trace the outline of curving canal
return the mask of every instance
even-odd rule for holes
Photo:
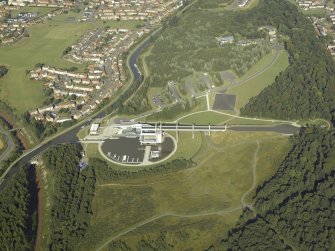
[[[30,160],[37,156],[49,148],[49,147],[65,143],[73,143],[78,142],[77,134],[82,126],[86,126],[90,124],[92,119],[102,118],[107,114],[104,112],[100,112],[99,114],[90,119],[83,123],[78,125],[69,131],[68,131],[44,144],[32,149],[21,158],[6,174],[0,186],[1,191],[7,184],[9,179],[17,172],[20,165],[24,165],[30,162]],[[242,131],[267,131],[276,132],[284,134],[293,134],[298,132],[300,128],[289,125],[281,125],[272,127],[256,126],[238,126],[230,127],[229,130]],[[133,75],[133,83],[141,79],[141,74],[136,64],[141,53],[149,46],[151,42],[149,38],[147,38],[134,50],[130,56],[129,61],[131,71]]]

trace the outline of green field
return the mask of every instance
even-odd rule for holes
[[[275,61],[273,65],[268,69],[257,77],[250,80],[246,82],[239,86],[230,88],[228,91],[229,94],[237,94],[237,99],[236,108],[239,109],[245,105],[252,97],[256,96],[266,87],[272,84],[277,76],[289,66],[288,55],[287,51],[282,50],[277,61]],[[267,57],[265,60],[268,61]]]
[[[326,17],[326,13],[327,14],[325,10],[326,9],[311,9],[309,10],[304,10],[302,11],[305,15],[310,16],[316,16],[321,18],[322,17]]]
[[[192,140],[191,133],[182,133],[177,155],[192,159],[197,163],[196,167],[178,172],[140,178],[133,178],[122,181],[106,180],[98,184],[94,201],[94,215],[86,237],[79,246],[80,250],[95,250],[112,240],[117,234],[127,232],[121,239],[135,249],[141,239],[147,239],[149,235],[155,238],[155,234],[160,228],[171,232],[171,239],[165,240],[181,248],[190,247],[204,249],[209,242],[200,240],[194,242],[195,238],[205,231],[210,232],[207,227],[212,230],[219,228],[221,233],[226,233],[230,225],[236,221],[241,209],[241,197],[249,190],[253,183],[252,168],[255,160],[257,163],[257,174],[256,183],[260,183],[274,172],[274,168],[271,163],[280,161],[286,152],[289,143],[288,138],[272,133],[215,133],[209,138],[204,135],[197,134],[196,139]],[[182,222],[188,222],[192,225],[192,229],[180,226]],[[256,153],[257,141],[260,145],[260,151]],[[136,232],[131,231],[133,226],[137,226]],[[186,238],[181,241],[180,233]],[[253,194],[248,192],[247,199]],[[215,235],[208,240],[214,241]],[[219,224],[227,220],[227,224]]]
[[[228,114],[219,113],[221,112],[209,111],[204,111],[192,114],[191,114],[180,119],[177,121],[181,124],[190,124],[205,125],[209,124],[216,125],[220,124],[235,125],[271,125],[278,124],[278,121],[266,121],[250,119],[251,118],[235,117],[231,116],[227,113]]]
[[[28,30],[30,37],[21,40],[11,45],[4,46],[0,48],[0,64],[7,66],[9,70],[7,75],[0,80],[0,98],[7,101],[9,105],[16,109],[17,113],[21,114],[28,110],[35,108],[41,105],[45,98],[42,89],[43,83],[30,80],[26,74],[26,70],[33,69],[36,63],[44,63],[48,65],[63,68],[75,66],[80,70],[84,69],[84,65],[73,64],[67,61],[62,58],[62,53],[65,48],[72,45],[85,31],[99,27],[103,27],[108,25],[112,27],[134,28],[138,24],[142,22],[134,21],[118,21],[101,22],[103,21],[79,23],[75,21],[69,21],[68,18],[80,16],[80,14],[70,13],[52,18],[52,20],[32,26]]]

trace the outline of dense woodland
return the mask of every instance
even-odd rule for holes
[[[92,202],[94,195],[96,179],[94,169],[89,167],[80,171],[78,167],[80,159],[81,146],[77,144],[69,144],[51,148],[43,154],[43,161],[48,170],[51,174],[53,186],[51,212],[51,224],[49,228],[49,237],[48,235],[49,250],[75,250],[76,245],[84,236],[89,225],[92,214]]]
[[[240,13],[231,11],[222,11],[232,2],[229,0],[208,0],[196,2],[181,14],[170,17],[168,21],[164,23],[162,34],[156,39],[150,51],[150,54],[145,58],[150,72],[149,81],[151,86],[165,87],[168,81],[182,82],[184,78],[191,75],[195,72],[207,72],[213,75],[218,72],[231,69],[239,75],[244,73],[270,51],[271,46],[265,33],[257,30],[260,28],[245,17],[244,12]],[[229,35],[233,35],[235,39],[233,44],[223,46],[219,46],[216,38]],[[238,41],[247,39],[258,39],[259,43],[244,47],[238,45]]]
[[[18,138],[16,132],[11,132],[11,138],[13,141],[15,145],[15,149],[10,155],[7,159],[3,160],[0,161],[0,175],[4,173],[10,164],[14,161],[21,155],[24,148],[21,142]],[[6,120],[0,116],[0,127],[2,127],[6,130],[9,130],[13,128],[11,124]],[[0,103],[0,109],[3,107],[1,101]]]
[[[192,160],[182,159],[184,158],[174,160],[145,169],[130,171],[126,170],[122,171],[120,170],[116,170],[110,167],[106,161],[97,158],[93,158],[89,160],[89,166],[94,167],[98,180],[122,180],[137,177],[143,177],[148,176],[177,171],[183,169],[190,168],[194,166],[194,162]]]
[[[230,231],[228,239],[223,241],[217,246],[210,247],[213,251],[223,249],[236,250],[335,250],[335,244],[335,167],[335,130],[328,131],[316,128],[308,128],[292,139],[293,145],[288,155],[280,165],[274,176],[259,187],[253,199],[254,205],[252,209],[246,209],[235,228]]]
[[[323,43],[317,36],[314,28],[310,21],[292,4],[287,1],[279,0],[262,0],[258,6],[252,11],[246,12],[246,16],[253,20],[277,27],[279,31],[290,38],[285,45],[286,49],[289,53],[290,57],[290,66],[279,76],[278,76],[273,84],[265,89],[257,96],[252,99],[241,111],[242,115],[288,119],[317,118],[334,119],[335,99],[335,62]]]
[[[0,194],[0,250],[33,250],[35,238],[37,216],[36,212],[37,206],[37,194],[35,180],[34,170],[30,168],[20,167],[19,171],[14,178],[10,180],[7,187]]]

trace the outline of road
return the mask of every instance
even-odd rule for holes
[[[0,133],[4,135],[4,139],[6,140],[7,147],[0,155],[0,163],[2,160],[6,160],[15,149],[15,144],[13,140],[11,134],[10,136],[10,132],[7,131],[0,126]]]

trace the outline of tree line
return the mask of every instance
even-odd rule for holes
[[[6,66],[0,65],[0,78],[1,78],[7,74],[8,70]]]
[[[246,209],[242,215],[236,227],[229,231],[228,238],[223,240],[218,245],[214,245],[208,250],[219,250],[223,249],[230,250],[334,250],[335,224],[334,220],[335,212],[335,196],[334,192],[335,186],[335,130],[328,131],[320,128],[308,128],[292,138],[293,145],[289,153],[280,165],[277,172],[268,180],[259,186],[253,199],[254,203],[254,210]]]
[[[278,31],[289,38],[285,43],[285,47],[289,54],[290,58],[290,65],[283,73],[278,76],[273,84],[265,89],[257,96],[251,99],[247,105],[241,111],[242,115],[274,118],[283,119],[302,119],[315,118],[334,119],[335,89],[335,63],[326,46],[317,36],[315,29],[309,20],[299,11],[297,7],[287,1],[277,0],[263,1],[259,2],[259,6],[252,11],[245,13],[251,20],[262,21],[263,24],[270,25],[277,27]]]
[[[132,171],[126,170],[117,170],[110,167],[106,161],[98,158],[91,158],[88,165],[94,168],[97,176],[101,180],[122,180],[131,178],[135,178],[148,176],[155,175],[172,172],[184,169],[193,167],[195,163],[191,160],[188,160],[183,158],[177,159],[161,164],[144,169],[136,170]]]
[[[17,174],[9,182],[6,188],[0,192],[0,250],[34,250],[34,245],[36,233],[37,212],[37,196],[34,167],[25,167],[21,166]]]
[[[92,201],[94,196],[96,179],[94,169],[89,167],[83,170],[79,169],[78,165],[81,158],[82,147],[78,144],[67,144],[61,146],[50,148],[43,155],[43,162],[47,169],[51,174],[53,186],[51,205],[51,224],[49,229],[48,242],[48,246],[49,250],[74,250],[77,243],[84,237],[88,227],[93,213],[92,208]]]

